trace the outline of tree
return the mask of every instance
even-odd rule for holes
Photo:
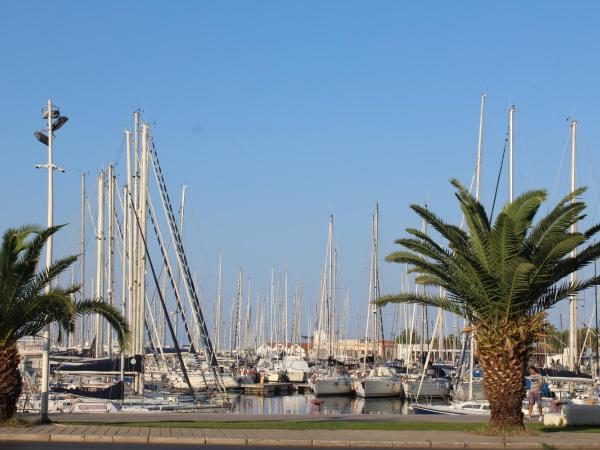
[[[396,339],[398,344],[403,344],[408,345],[409,341],[412,344],[420,344],[420,339],[416,331],[414,330],[411,331],[404,329]]]
[[[57,226],[44,229],[29,225],[20,228],[7,230],[4,234],[0,250],[0,421],[7,420],[15,414],[17,402],[22,390],[21,377],[18,368],[20,359],[16,344],[19,339],[28,336],[35,336],[49,324],[57,322],[60,334],[65,331],[72,332],[77,318],[85,314],[100,314],[116,332],[119,344],[123,347],[129,334],[128,326],[118,311],[101,299],[73,300],[73,294],[79,291],[80,286],[75,284],[63,288],[55,285],[55,281],[77,260],[77,256],[71,256],[54,261],[49,268],[38,272],[38,266],[43,249],[49,237],[55,234],[62,226]]]
[[[598,258],[600,254],[600,243],[585,245],[600,229],[598,224],[584,232],[571,232],[570,227],[584,218],[585,203],[577,199],[585,190],[580,189],[565,197],[547,214],[534,224],[534,218],[548,194],[543,189],[526,192],[504,207],[492,225],[483,207],[457,180],[451,180],[467,226],[465,230],[444,221],[426,208],[416,205],[410,207],[447,241],[447,246],[439,244],[427,234],[412,228],[406,230],[410,236],[396,241],[404,250],[389,254],[387,261],[410,265],[412,271],[417,273],[416,282],[422,285],[442,288],[444,294],[438,296],[424,292],[404,292],[397,295],[384,296],[374,302],[380,306],[390,302],[413,303],[438,307],[464,317],[474,325],[476,346],[475,354],[484,370],[483,387],[491,408],[490,427],[502,429],[523,429],[522,400],[525,394],[523,379],[533,343],[545,326],[545,312],[557,303],[591,286],[600,284],[600,276],[573,282],[562,280]],[[573,249],[579,249],[576,257],[570,254]]]

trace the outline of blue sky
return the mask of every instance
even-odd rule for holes
[[[56,178],[56,221],[72,223],[57,242],[57,254],[76,251],[79,214],[79,178],[82,171],[89,173],[89,189],[98,171],[111,161],[123,175],[123,129],[130,124],[132,111],[139,108],[151,124],[173,199],[183,183],[189,184],[186,234],[189,256],[206,293],[213,294],[219,250],[224,253],[226,301],[234,294],[236,268],[241,265],[253,279],[253,285],[266,293],[271,266],[281,270],[287,264],[292,278],[299,277],[305,285],[305,304],[316,300],[329,210],[335,215],[341,286],[350,285],[353,310],[364,314],[368,283],[370,217],[376,200],[381,205],[381,253],[388,254],[405,227],[420,225],[406,205],[428,201],[431,208],[450,221],[461,221],[447,180],[454,176],[468,183],[474,170],[480,94],[487,92],[482,198],[490,206],[505,136],[508,105],[516,103],[516,190],[547,186],[554,200],[568,190],[567,117],[576,117],[580,124],[580,184],[590,186],[591,216],[598,221],[597,201],[599,190],[597,177],[600,112],[598,3],[592,2],[423,2],[289,1],[157,2],[110,1],[100,2],[7,2],[0,17],[0,128],[4,166],[1,228],[28,222],[45,223],[45,176],[32,166],[45,161],[45,149],[33,139],[32,132],[42,126],[40,108],[50,96],[71,119],[56,140],[56,161],[68,171]],[[382,287],[385,294],[399,289],[399,268],[382,263]],[[499,197],[506,200],[506,178],[503,174]]]

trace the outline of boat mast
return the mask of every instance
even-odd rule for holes
[[[595,313],[595,326],[596,332],[595,345],[596,367],[596,377],[600,376],[600,363],[599,352],[600,336],[598,336],[599,329],[598,326],[598,289],[596,284],[594,287],[595,310],[594,315]],[[597,277],[597,270],[596,259],[594,262],[594,276]]]
[[[230,307],[229,322],[229,334],[228,338],[229,344],[229,357],[231,358],[233,354],[234,342],[233,326],[234,322],[234,314],[235,302],[232,300]]]
[[[275,299],[274,298],[275,294],[274,281],[274,268],[271,269],[270,293],[270,308],[269,315],[270,313],[269,334],[269,347],[271,348],[273,344],[274,340],[273,328],[274,314]],[[271,352],[271,350],[268,351]]]
[[[134,278],[133,274],[134,266],[133,267],[134,239],[133,237],[135,232],[132,219],[133,219],[132,209],[133,200],[132,193],[133,183],[132,179],[131,130],[124,130],[126,145],[126,184],[127,188],[126,193],[126,197],[124,197],[124,203],[127,221],[127,226],[125,230],[127,236],[126,243],[127,263],[126,272],[127,270],[127,318],[131,328],[133,326],[134,292]]]
[[[285,269],[284,280],[284,340],[283,338],[284,352],[287,348],[288,338],[288,270],[287,265]]]
[[[328,342],[329,340],[328,358],[333,357],[333,329],[334,325],[333,312],[333,282],[332,278],[334,270],[334,261],[333,238],[333,215],[330,215],[329,232],[328,241],[329,239],[328,248],[328,275],[326,279],[327,293],[328,319]]]
[[[480,202],[480,189],[483,142],[484,112],[486,94],[484,93],[481,97],[481,103],[478,140],[477,153],[476,182],[476,200]],[[468,399],[473,400],[473,382],[474,360],[475,345],[474,330],[471,328],[470,338],[469,381]],[[514,110],[514,105],[511,109],[512,112],[509,117],[509,126],[510,130],[509,134],[510,160],[510,176],[509,187],[510,193],[509,195],[512,202],[512,121]]]
[[[81,173],[81,223],[80,250],[81,254],[80,259],[81,263],[80,268],[80,300],[85,300],[85,280],[86,276],[85,269],[85,262],[86,244],[85,240],[86,226],[86,188],[85,173]],[[80,320],[80,342],[82,353],[85,345],[85,318],[82,316]]]
[[[252,278],[248,277],[247,282],[247,299],[245,320],[244,333],[244,344],[243,346],[245,350],[249,350],[251,347],[251,279]]]
[[[132,264],[131,268],[132,272],[131,283],[132,283],[131,312],[131,323],[130,321],[132,340],[132,355],[138,355],[138,334],[137,330],[139,323],[139,312],[138,307],[139,299],[138,295],[139,289],[139,272],[138,274],[140,247],[139,228],[134,225],[133,218],[137,216],[137,212],[139,203],[140,178],[139,174],[140,158],[139,150],[140,114],[139,110],[134,112],[133,153],[132,180],[133,188],[130,188],[130,194],[133,193],[133,202],[130,213],[130,222],[133,235],[132,244],[132,253],[130,257]],[[138,393],[138,387],[139,377],[136,376],[134,382],[134,390]]]
[[[243,273],[242,268],[239,268],[238,274],[237,291],[237,301],[235,331],[235,338],[236,358],[239,362],[240,353],[241,349],[241,326],[243,306],[242,276]]]
[[[424,353],[424,344],[426,340],[425,331],[426,324],[427,318],[427,306],[423,305],[421,307],[421,329],[420,344],[420,348],[419,363],[422,363],[424,361],[422,360]],[[422,225],[422,232],[426,234],[427,232],[427,222],[423,218]],[[425,293],[425,286],[422,286],[422,292]],[[427,204],[425,204],[425,208],[427,209]]]
[[[337,270],[338,266],[337,259],[337,249],[334,249],[333,258],[332,286],[332,306],[333,332],[334,346],[333,355],[336,356],[339,354],[339,315],[337,311],[338,305],[338,285]]]
[[[214,332],[216,340],[215,351],[218,352],[221,344],[221,319],[222,297],[222,251],[219,255],[219,264],[217,286],[217,295],[215,307]]]
[[[97,230],[97,249],[96,254],[97,258],[96,265],[96,298],[103,299],[104,297],[104,209],[104,171],[101,169],[98,179],[98,193]],[[103,325],[101,316],[97,314],[95,319],[96,331],[95,358],[103,357]]]
[[[484,92],[481,96],[481,104],[479,126],[478,140],[477,153],[476,181],[476,200],[479,201],[480,199],[480,189],[482,157],[483,141],[484,115],[484,111],[486,95]]]
[[[512,204],[513,198],[513,184],[514,152],[514,123],[515,105],[513,104],[509,110],[509,133],[508,137],[509,157],[509,195],[509,200]]]
[[[371,316],[376,314],[376,307],[371,303],[373,299],[374,281],[373,270],[374,272],[374,258],[375,248],[374,244],[375,238],[375,215],[373,213],[372,218],[371,254],[370,272],[369,283],[368,301],[367,310],[366,325],[364,341],[363,373],[366,372],[367,359],[368,355],[370,323],[372,319]],[[375,357],[375,351],[371,344],[373,357]],[[377,326],[376,321],[374,321],[374,327],[376,330]],[[376,346],[376,338],[374,338],[375,344]]]
[[[183,227],[184,223],[184,219],[185,201],[186,195],[187,185],[182,185],[181,203],[179,213],[179,223],[181,239],[183,240],[184,236],[184,229]],[[174,329],[175,329],[175,335],[178,336],[178,330],[179,316],[181,312],[179,308],[179,304],[177,304],[176,309]],[[181,267],[178,266],[177,282],[177,286],[180,291],[181,277]]]
[[[123,186],[123,195],[122,228],[123,232],[122,243],[122,250],[121,273],[122,278],[121,285],[121,313],[123,317],[126,317],[126,302],[129,289],[127,274],[128,260],[127,261],[128,251],[129,228],[128,215],[128,185]],[[121,348],[120,353],[120,380],[124,382],[125,351],[124,348]]]
[[[379,224],[379,207],[377,202],[376,204],[373,223],[373,286],[372,301],[374,301],[380,297],[379,271],[378,270],[378,246],[379,234],[378,230]],[[375,311],[376,340],[377,350],[377,354],[379,358],[385,358],[385,353],[384,333],[383,324],[383,319],[380,306],[376,306]]]
[[[408,336],[409,330],[409,319],[410,307],[407,303],[403,304],[404,320],[404,340],[403,338],[405,348],[404,349],[404,365],[408,368],[410,363],[411,357],[408,344],[409,340]],[[408,264],[405,264],[405,275],[404,289],[407,293],[409,289],[408,270]],[[409,331],[412,333],[412,330]]]
[[[145,354],[145,345],[144,341],[145,331],[145,314],[146,292],[146,265],[147,259],[144,242],[147,238],[147,215],[148,173],[148,139],[149,125],[143,122],[142,127],[141,156],[139,212],[138,216],[140,221],[140,233],[142,238],[138,241],[140,245],[139,261],[140,263],[138,279],[139,279],[138,316],[138,352],[141,356],[141,370],[138,376],[139,380],[138,385],[138,392],[143,398],[144,392],[144,377],[143,373]]]
[[[348,336],[349,314],[349,286],[346,286],[345,292],[344,305],[344,324],[343,322],[344,329],[343,333],[344,339],[344,355],[346,360],[348,353]],[[299,316],[299,311],[298,314]]]
[[[577,371],[577,299],[577,295],[573,294],[569,299],[569,369],[573,371]],[[574,119],[571,123],[571,193],[575,192],[576,174],[576,168],[577,148],[576,143],[577,123]],[[571,284],[575,284],[577,280],[577,272],[571,272],[570,279]],[[573,223],[571,226],[571,233],[577,233],[577,224]],[[571,257],[575,258],[577,252],[574,248],[571,253]],[[571,202],[573,203],[577,200],[572,198]]]
[[[115,178],[113,172],[113,166],[109,164],[108,171],[108,262],[107,285],[108,283],[107,297],[108,303],[112,306],[114,306],[114,235],[115,199]],[[109,327],[107,331],[107,338],[108,356],[112,357],[112,327]]]
[[[316,329],[313,347],[316,347],[316,358],[317,360],[321,359],[321,348],[323,344],[323,334],[325,331],[324,323],[326,310],[326,285],[325,283],[327,267],[326,263],[327,255],[326,252],[325,260],[321,271],[319,304],[318,305],[318,311],[315,311],[316,315],[315,320]]]
[[[255,334],[256,338],[255,345],[253,345],[257,348],[263,345],[264,341],[264,329],[263,325],[264,317],[264,307],[260,300],[260,292],[257,292],[256,299],[257,308],[256,321],[256,325],[257,329]]]
[[[166,347],[166,323],[167,319],[163,309],[161,306],[160,302],[156,302],[156,318],[159,336],[159,340],[161,347]],[[168,292],[167,287],[168,270],[165,270],[163,274],[162,283],[162,290],[163,298],[167,301]],[[197,346],[194,348],[198,348]]]

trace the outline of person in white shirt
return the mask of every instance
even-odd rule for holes
[[[534,404],[537,403],[540,420],[541,422],[543,420],[542,397],[542,393],[543,379],[541,374],[537,370],[534,366],[529,366],[529,372],[530,376],[529,377],[530,382],[529,397],[529,403],[528,407],[529,417],[530,421],[531,419]]]

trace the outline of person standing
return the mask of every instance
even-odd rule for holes
[[[538,407],[539,416],[539,420],[543,422],[542,395],[543,379],[541,374],[537,370],[534,366],[529,366],[529,378],[530,382],[529,397],[529,406],[528,404],[529,419],[531,420],[534,404],[537,403]]]

